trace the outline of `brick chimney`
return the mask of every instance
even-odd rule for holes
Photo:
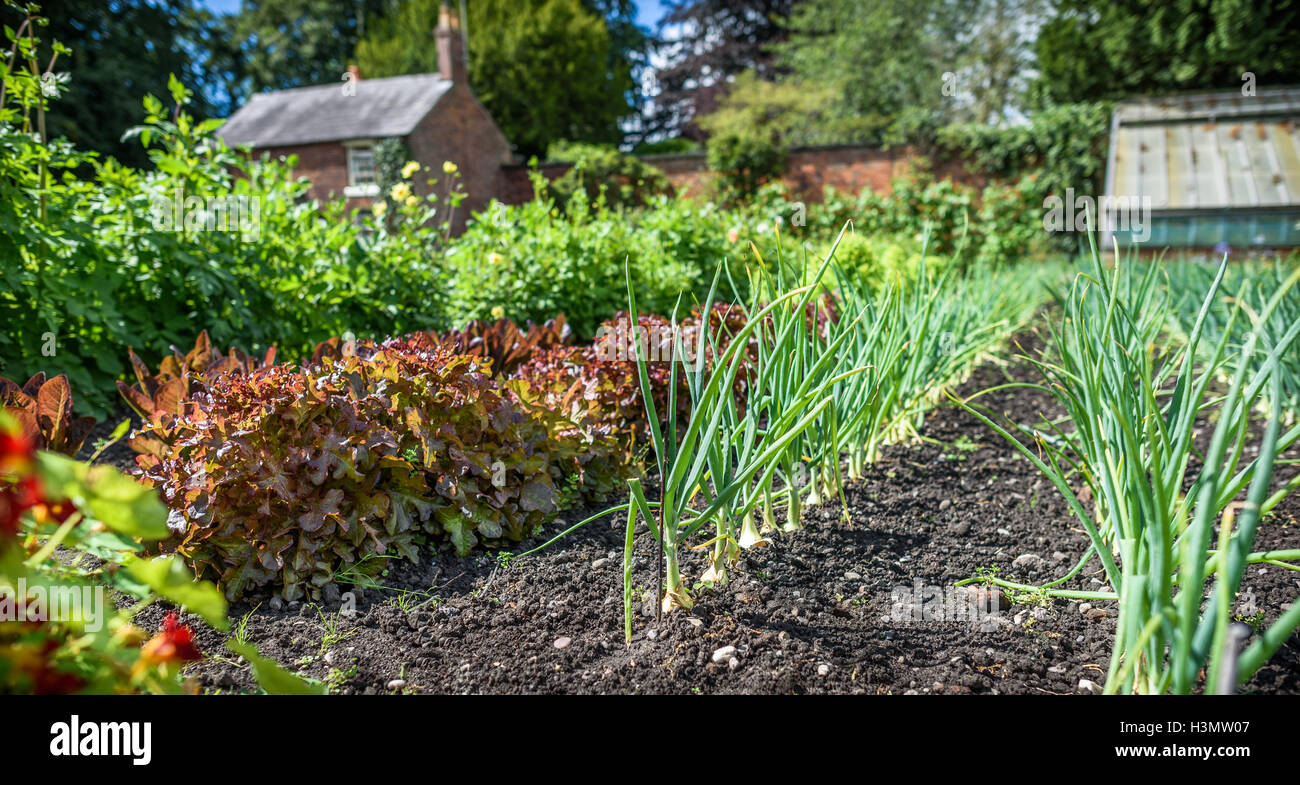
[[[468,84],[468,74],[464,40],[461,33],[459,16],[451,10],[449,3],[444,2],[441,7],[438,27],[436,31],[436,43],[440,76],[459,84]]]

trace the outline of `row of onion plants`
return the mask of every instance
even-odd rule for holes
[[[960,404],[1009,441],[1058,488],[1087,534],[1089,545],[1082,559],[1062,577],[1040,587],[985,577],[1004,588],[1053,596],[1117,602],[1118,624],[1105,686],[1106,692],[1187,693],[1197,689],[1198,674],[1205,668],[1207,686],[1248,680],[1300,623],[1300,601],[1295,602],[1234,661],[1236,649],[1230,644],[1231,610],[1247,564],[1264,563],[1289,567],[1300,551],[1255,552],[1253,547],[1261,520],[1300,483],[1300,477],[1275,484],[1275,471],[1292,462],[1281,457],[1300,437],[1300,426],[1282,432],[1283,358],[1297,351],[1300,320],[1276,334],[1271,320],[1300,278],[1300,268],[1286,276],[1256,310],[1234,301],[1225,326],[1211,338],[1207,326],[1222,301],[1226,259],[1206,286],[1184,341],[1168,336],[1171,302],[1161,291],[1161,267],[1119,258],[1113,268],[1103,264],[1094,244],[1088,267],[1061,298],[1061,322],[1052,329],[1053,355],[1031,360],[1044,382],[1003,385],[1033,388],[1052,396],[1068,417],[1005,429],[969,399]],[[1110,590],[1084,591],[1065,587],[1096,555]],[[1213,422],[1209,446],[1199,449],[1196,436]],[[1237,321],[1248,325],[1236,346],[1231,339]],[[1256,413],[1264,400],[1269,410],[1261,432]],[[1078,484],[1091,491],[1091,506],[1080,500]],[[1259,449],[1249,458],[1251,441]]]

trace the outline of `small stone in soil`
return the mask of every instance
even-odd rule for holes
[[[406,682],[402,679],[393,679],[386,684],[388,690],[401,690],[406,686]]]
[[[860,580],[862,576],[858,573],[853,571],[849,571],[844,573],[844,578],[847,580]]]
[[[1087,679],[1081,679],[1078,684],[1078,688],[1079,692],[1095,693],[1099,691],[1099,685],[1092,681]]]
[[[830,671],[829,665],[825,664],[820,664],[817,669],[818,675],[823,677],[828,675]]]
[[[729,645],[720,648],[714,651],[711,658],[713,663],[720,664],[727,662],[734,657],[737,651],[735,646]]]
[[[557,649],[563,649],[569,646],[572,642],[570,637],[565,636],[561,636],[554,641],[553,646]]]

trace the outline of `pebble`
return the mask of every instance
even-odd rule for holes
[[[405,680],[398,678],[390,681],[386,684],[387,689],[396,691],[405,688],[406,684]]]
[[[732,645],[728,645],[720,648],[714,651],[711,657],[712,662],[716,664],[722,664],[728,661],[734,657],[737,651],[736,647]]]
[[[1038,565],[1043,561],[1042,557],[1036,554],[1027,554],[1019,555],[1013,562],[1012,567],[1030,567]]]
[[[1051,555],[1052,561],[1060,562],[1065,561],[1069,558],[1068,555],[1063,552],[1059,551],[1054,551]]]
[[[594,569],[598,569],[602,568],[608,564],[610,560],[606,557],[595,559],[590,566]]]
[[[1081,615],[1086,613],[1093,608],[1091,603],[1086,602],[1078,604],[1078,611]]]
[[[988,633],[994,632],[1000,629],[1013,626],[1011,622],[1003,616],[999,615],[984,616],[980,623],[979,632]]]
[[[951,499],[944,499],[939,505],[939,511],[944,511],[948,509],[953,505]]]
[[[736,657],[732,656],[728,661],[728,668],[733,671],[737,669],[740,665],[740,660]]]
[[[862,576],[858,573],[853,571],[849,571],[844,573],[844,578],[847,580],[860,580]]]
[[[646,636],[648,640],[656,640],[659,634],[658,629],[651,629],[647,631]]]
[[[828,675],[830,671],[830,666],[826,664],[820,664],[817,669],[817,674],[824,677]]]
[[[1081,693],[1085,692],[1093,694],[1099,692],[1101,688],[1093,681],[1086,679],[1081,679],[1078,684],[1078,689]]]
[[[557,649],[563,649],[569,646],[572,641],[570,637],[566,636],[561,636],[554,641],[553,646]]]
[[[997,534],[1004,536],[1011,536],[1012,532],[1005,528],[998,528],[996,531]]]
[[[962,522],[952,527],[950,531],[955,536],[964,536],[969,533],[970,527],[968,523]]]
[[[1099,620],[1107,618],[1108,615],[1106,609],[1096,608],[1092,608],[1084,614],[1088,619]]]
[[[280,611],[284,606],[284,600],[278,595],[276,595],[271,597],[269,604],[270,609],[274,611]]]
[[[1046,608],[1040,607],[1035,607],[1032,612],[1032,616],[1039,621],[1044,621],[1048,619],[1050,615]]]

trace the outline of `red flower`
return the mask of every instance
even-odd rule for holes
[[[43,503],[43,492],[39,479],[34,475],[25,475],[16,484],[0,488],[0,535],[13,536],[17,534],[19,521],[24,512]]]
[[[141,651],[142,660],[152,664],[160,664],[201,660],[203,656],[194,645],[192,630],[186,625],[179,624],[177,612],[171,611],[164,618],[162,629],[156,636],[144,644]]]
[[[29,472],[35,455],[34,444],[20,432],[13,433],[0,429],[0,472],[16,474]]]

